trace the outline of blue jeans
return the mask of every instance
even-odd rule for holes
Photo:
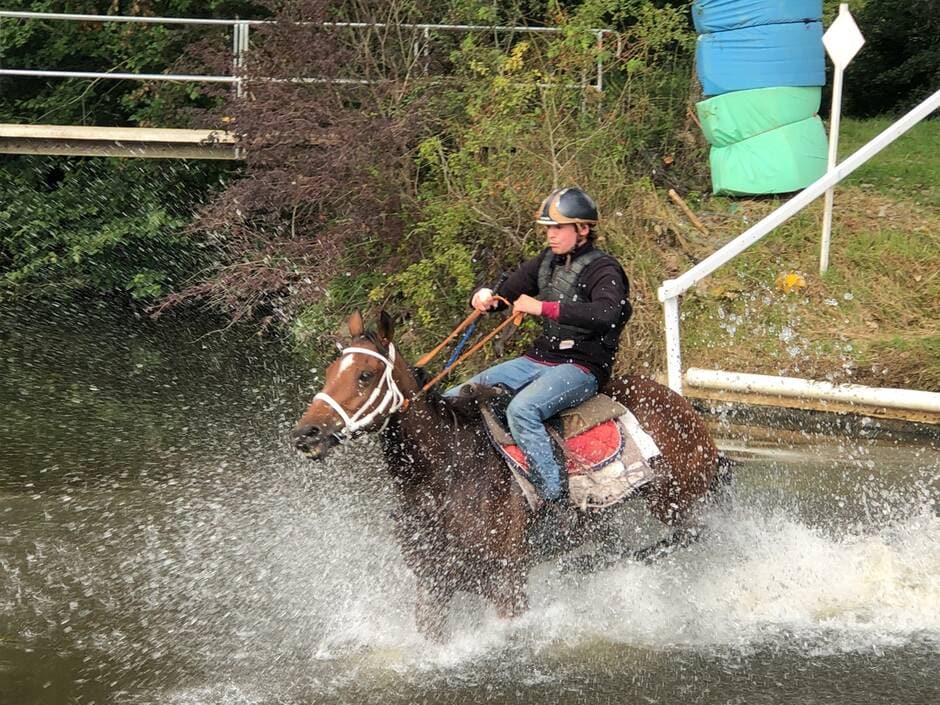
[[[574,406],[592,397],[597,391],[597,381],[594,375],[572,364],[546,365],[524,357],[520,357],[501,363],[481,372],[465,382],[491,386],[500,383],[517,392],[507,408],[507,420],[513,437],[529,463],[532,481],[541,497],[547,500],[557,500],[564,495],[566,484],[563,480],[563,469],[555,459],[550,439],[543,422],[560,411]],[[447,390],[443,396],[456,396],[462,384]]]

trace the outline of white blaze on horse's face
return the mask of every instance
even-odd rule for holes
[[[353,365],[355,353],[347,355],[343,355],[339,360],[339,368],[338,372],[341,375],[349,369]]]

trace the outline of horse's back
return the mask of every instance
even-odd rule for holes
[[[651,508],[663,521],[672,522],[688,509],[691,504],[705,494],[715,477],[718,467],[718,450],[701,417],[686,399],[667,387],[645,377],[633,375],[612,378],[603,391],[629,409],[656,443],[662,454],[661,464],[657,469],[660,475],[655,496],[651,498]]]

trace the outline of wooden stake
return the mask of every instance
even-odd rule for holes
[[[671,199],[677,204],[695,228],[704,234],[709,236],[709,231],[699,218],[694,213],[674,189],[669,189],[668,194]]]

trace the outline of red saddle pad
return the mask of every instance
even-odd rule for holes
[[[569,474],[580,474],[598,469],[617,459],[622,453],[624,442],[622,427],[616,420],[611,419],[565,441],[565,449],[567,458],[566,469]],[[524,472],[528,475],[528,464],[522,452],[517,445],[502,445],[502,451],[510,459]]]

